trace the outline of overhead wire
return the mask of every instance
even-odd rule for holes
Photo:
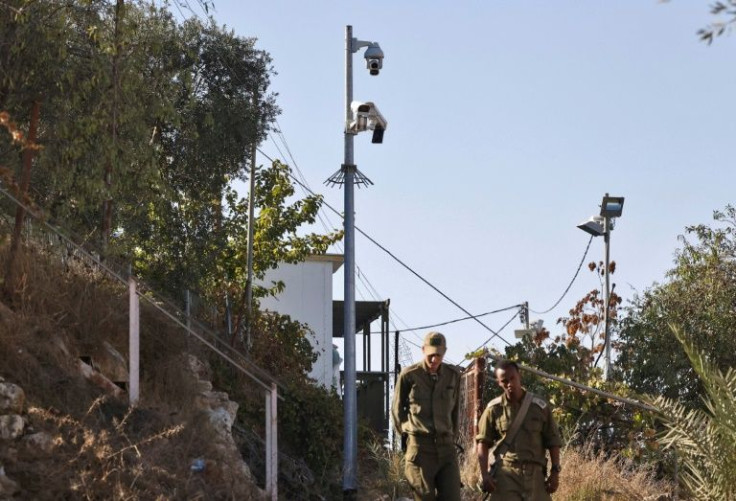
[[[289,164],[292,165],[299,176],[302,183],[299,186],[305,194],[312,193],[312,191],[290,148],[282,127],[276,117],[276,134],[281,142],[282,142],[290,160]],[[367,292],[374,300],[381,300],[381,295],[372,284],[360,267],[356,263],[356,276]],[[320,210],[317,215],[325,231],[330,231],[337,227],[330,218],[329,214]],[[403,339],[399,339],[400,351],[403,351],[402,356],[411,362],[412,358],[408,349],[404,343]],[[392,314],[389,318],[389,322],[394,328],[394,330],[400,330],[394,321],[394,318],[403,321],[396,311],[392,309]],[[286,161],[286,157],[272,133],[270,137],[273,144],[279,153],[280,157]],[[343,249],[341,241],[334,244],[341,253]],[[364,300],[365,297],[361,289],[357,288],[358,293]],[[272,161],[266,154],[265,156],[271,161]]]
[[[313,195],[315,194],[308,184],[292,153],[284,135],[281,125],[276,118],[277,132],[287,151],[290,159],[301,179],[296,181],[301,181],[303,190]],[[360,267],[356,265],[357,271],[356,275],[359,281],[368,289],[372,288],[376,295],[374,296],[369,289],[368,291],[374,299],[378,299],[380,296],[372,285],[373,284],[366,283],[368,280],[361,271]],[[490,312],[479,315],[470,315],[466,317],[433,326],[436,327],[449,324],[463,320],[470,319],[477,317],[481,317],[495,312]],[[409,332],[434,327],[432,326],[427,327],[398,329],[395,329],[404,332]],[[519,307],[521,305],[515,305],[495,311],[497,312],[504,311],[508,309]],[[272,140],[283,159],[285,157],[276,143],[272,136]],[[324,204],[342,217],[342,215],[326,203]],[[328,215],[325,216],[332,227],[336,226],[330,220]],[[421,341],[421,336],[415,334],[415,337]],[[260,150],[259,151],[270,160],[272,160]],[[324,229],[328,229],[326,225]],[[359,289],[358,293],[362,293]]]
[[[518,317],[519,313],[519,310],[499,329],[499,333],[501,331],[509,325],[514,319]],[[476,352],[485,347],[493,338],[493,336],[491,336],[479,346],[473,351]]]
[[[518,308],[522,305],[519,304],[487,312],[481,314],[468,316],[455,319],[439,323],[418,327],[403,329],[402,332],[414,331],[419,330],[424,330],[443,326],[463,321],[481,317],[510,310],[511,309]]]
[[[276,117],[274,119],[277,127],[275,131],[276,134],[283,144],[291,161],[289,162],[276,141],[273,134],[270,135],[271,140],[279,153],[280,157],[287,163],[293,166],[301,179],[303,185],[299,185],[304,193],[312,193],[311,188],[292,153],[282,129],[281,125]],[[325,231],[333,231],[336,227],[330,219],[326,212],[323,217],[323,211],[319,210],[317,216],[322,226]],[[336,242],[335,245],[341,253],[343,249],[341,242]],[[309,191],[304,189],[308,187]]]
[[[372,243],[391,257],[395,261],[455,306],[478,323],[483,328],[492,333],[492,338],[497,337],[510,346],[511,344],[491,328],[475,317],[466,309],[433,284],[426,279],[402,260],[384,246],[378,242],[360,228],[355,225],[355,230],[365,237]],[[342,214],[328,203],[323,201],[324,205],[342,218]],[[300,180],[295,177],[292,173],[290,177],[296,182],[300,184],[311,193],[315,194],[312,190],[302,184]],[[268,159],[273,160],[258,147],[258,151]]]
[[[591,235],[585,250],[578,267],[572,279],[563,293],[559,299],[549,308],[543,311],[537,311],[530,309],[528,310],[536,314],[545,314],[550,312],[556,308],[567,294],[572,286],[578,275],[586,258],[588,252],[593,239],[593,235]]]

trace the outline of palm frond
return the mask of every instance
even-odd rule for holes
[[[659,410],[666,430],[658,439],[663,447],[677,449],[682,469],[681,481],[695,498],[701,500],[736,500],[736,371],[730,367],[725,375],[700,352],[690,341],[687,335],[675,326],[669,326],[683,347],[705,390],[703,398],[704,409],[689,409],[675,400],[659,397],[651,402]]]

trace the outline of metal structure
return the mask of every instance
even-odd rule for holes
[[[343,491],[346,499],[353,499],[357,493],[357,417],[355,323],[355,235],[354,188],[355,184],[374,184],[359,171],[354,163],[354,151],[353,138],[357,133],[368,130],[374,130],[373,143],[382,142],[386,121],[372,102],[353,102],[352,55],[362,48],[368,48],[365,52],[366,65],[371,75],[378,75],[382,66],[383,54],[378,43],[358,40],[352,36],[352,26],[347,25],[345,32],[345,118],[344,141],[344,161],[340,170],[325,182],[332,185],[344,184],[344,228],[345,232],[344,249],[344,329],[345,337],[344,378],[344,446],[343,469]]]
[[[578,225],[578,228],[594,236],[604,236],[605,248],[605,268],[604,272],[605,280],[604,314],[604,350],[605,354],[604,373],[604,380],[608,382],[610,375],[610,298],[610,233],[613,228],[613,219],[621,216],[624,202],[624,197],[613,197],[606,193],[603,198],[601,204],[600,216],[593,216],[589,219]]]
[[[363,353],[362,366],[358,368],[358,363],[356,359],[356,391],[357,413],[360,418],[366,420],[371,428],[377,433],[382,435],[387,434],[389,425],[390,373],[389,308],[390,300],[381,301],[356,301],[355,308],[356,333],[362,333],[362,347]],[[333,337],[344,337],[344,301],[333,301]],[[373,339],[376,335],[380,336],[380,367],[373,356]],[[380,332],[371,332],[372,322],[380,320]],[[341,383],[346,383],[344,370],[341,374]]]

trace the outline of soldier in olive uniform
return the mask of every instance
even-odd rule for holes
[[[392,411],[393,424],[397,432],[406,439],[405,464],[405,474],[417,500],[459,501],[461,486],[460,475],[455,444],[458,432],[460,370],[454,366],[441,362],[446,351],[446,339],[440,332],[431,332],[426,335],[422,349],[424,356],[423,361],[403,369],[396,383]]]
[[[492,493],[491,500],[516,501],[551,501],[550,494],[556,491],[559,485],[561,439],[549,405],[543,398],[533,395],[527,413],[506,453],[502,459],[495,459],[501,462],[493,477],[489,470],[489,451],[498,446],[511,426],[527,391],[522,387],[519,368],[515,362],[505,360],[498,363],[495,372],[497,384],[503,389],[503,394],[490,402],[479,420],[476,449],[482,476],[483,490]],[[545,479],[546,450],[549,450],[552,465],[549,477]]]

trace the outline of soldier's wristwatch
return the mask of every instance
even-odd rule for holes
[[[551,467],[551,472],[556,473],[560,473],[562,469],[560,464],[553,464]]]

